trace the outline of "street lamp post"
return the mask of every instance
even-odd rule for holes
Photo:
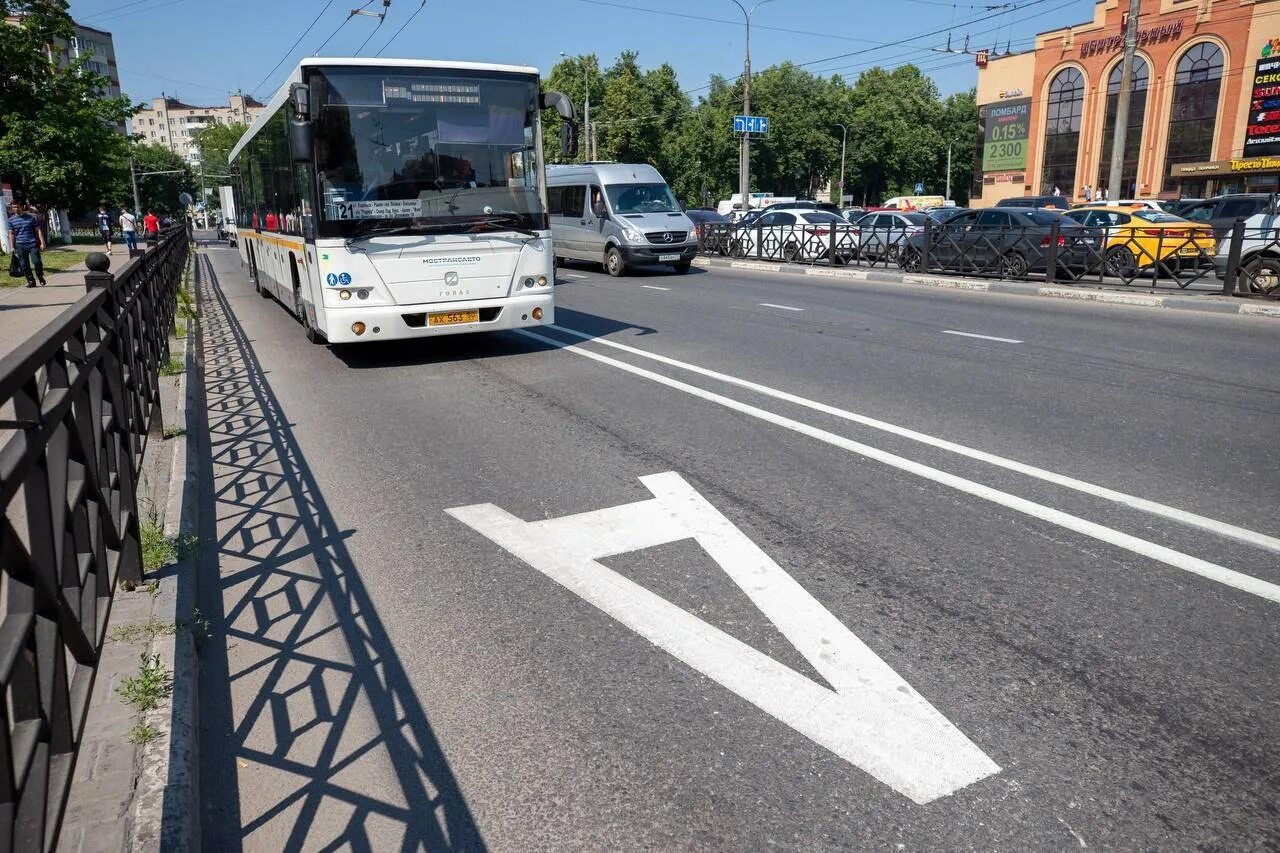
[[[743,85],[743,115],[750,115],[751,62],[750,57],[750,18],[757,8],[773,0],[758,0],[749,10],[738,0],[730,0],[743,12],[746,28]],[[750,141],[749,134],[743,132],[740,145],[740,197],[744,212],[749,209],[750,153]]]
[[[833,126],[838,126],[842,128],[841,166],[840,170],[839,189],[840,200],[839,201],[840,206],[843,207],[844,201],[845,173],[845,160],[847,136],[847,127],[842,123],[837,123]]]

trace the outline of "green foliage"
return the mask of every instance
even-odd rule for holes
[[[116,690],[125,703],[131,706],[140,714],[155,709],[172,688],[172,676],[162,662],[159,655],[143,653],[140,658],[140,666],[138,675],[123,678]]]
[[[167,377],[178,376],[184,372],[185,366],[181,360],[175,357],[170,357],[168,361],[159,367],[159,375]]]
[[[174,561],[177,557],[177,550],[174,542],[166,537],[163,530],[155,519],[148,519],[140,524],[140,537],[143,565],[144,571],[149,572],[155,571]]]
[[[127,737],[130,742],[136,745],[143,745],[152,741],[159,737],[161,733],[157,728],[147,723],[137,722],[130,730]]]
[[[229,180],[220,176],[229,175],[228,154],[248,128],[244,123],[223,124],[216,122],[211,122],[195,134],[194,140],[199,152],[203,171],[207,177],[206,185],[212,186],[229,184]]]
[[[195,197],[197,190],[197,181],[187,162],[179,155],[160,144],[135,141],[130,144],[130,153],[136,169],[139,200],[144,214],[148,209],[157,212],[176,212],[180,210],[179,194],[185,191]],[[119,177],[114,197],[129,200],[127,207],[132,207],[132,193],[127,164]],[[144,174],[149,172],[176,172],[173,174]]]
[[[48,44],[57,53],[64,53],[74,31],[65,0],[0,0],[0,14],[17,16],[16,23],[0,26],[0,54],[3,66],[0,83],[0,175],[16,182],[16,189],[29,200],[48,206],[84,210],[112,199],[117,177],[127,160],[127,138],[119,129],[135,111],[124,97],[107,97],[109,81],[87,68],[88,55],[59,66],[49,61]]]
[[[130,643],[140,641],[150,642],[158,636],[165,636],[174,634],[178,628],[174,623],[152,619],[144,623],[127,623],[112,629],[108,636],[114,642],[123,642]]]
[[[945,190],[947,144],[952,143],[952,197],[966,202],[973,161],[976,108],[972,91],[940,98],[936,85],[915,66],[903,65],[891,71],[876,67],[861,74],[852,86],[839,76],[823,78],[786,62],[752,75],[752,113],[770,116],[771,134],[752,142],[752,189],[815,198],[840,177],[841,122],[848,127],[845,166],[846,192],[858,202],[876,203],[891,195],[913,194],[915,182],[924,183],[928,194],[941,194]],[[691,205],[713,204],[737,191],[739,142],[732,132],[732,116],[742,111],[742,83],[715,77],[695,105],[683,92],[670,65],[643,72],[636,53],[627,51],[601,74],[596,55],[569,57],[557,64],[547,79],[547,88],[567,94],[581,113],[585,87],[589,84],[600,159],[651,163],[663,173],[680,199]],[[544,115],[544,145],[549,162],[558,162],[559,118],[553,113]],[[839,199],[839,189],[832,185],[831,200]],[[586,159],[586,139],[579,158]]]

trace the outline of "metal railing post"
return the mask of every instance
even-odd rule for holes
[[[1058,246],[1061,233],[1059,220],[1055,218],[1050,225],[1046,262],[1046,283],[1052,283],[1056,281],[1058,258]]]
[[[96,288],[108,288],[114,283],[114,275],[109,272],[110,260],[106,254],[99,252],[92,252],[87,255],[85,261],[88,271],[85,275],[85,284],[86,292],[91,292]]]
[[[1237,289],[1244,234],[1244,219],[1238,217],[1233,224],[1228,251],[1228,258],[1223,283],[1222,295],[1234,295]]]
[[[927,272],[930,268],[930,261],[932,246],[933,222],[932,217],[926,216],[922,240],[920,267],[920,273]]]

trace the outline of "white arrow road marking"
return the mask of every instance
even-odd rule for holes
[[[755,544],[675,472],[640,477],[655,499],[537,522],[526,522],[489,503],[445,510],[455,517],[646,639],[917,803],[926,803],[1001,771],[997,765]],[[598,562],[600,558],[694,538],[764,614],[827,681],[834,691],[787,667]]]
[[[948,330],[944,330],[940,333],[945,334],[1005,343],[1019,344],[1024,342],[1021,340],[966,332],[960,331]]]

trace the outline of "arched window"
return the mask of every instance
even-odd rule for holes
[[[1050,194],[1055,186],[1065,195],[1072,196],[1074,189],[1084,92],[1084,79],[1079,70],[1072,66],[1060,71],[1051,82],[1046,106],[1047,120],[1042,165],[1042,194]]]
[[[1136,187],[1139,155],[1141,150],[1149,79],[1149,64],[1140,56],[1135,56],[1131,86],[1131,95],[1123,158],[1122,178],[1120,188],[1108,188],[1110,199],[1134,198],[1138,195]],[[1119,62],[1109,75],[1106,111],[1101,147],[1099,154],[1098,187],[1106,186],[1110,176],[1111,153],[1115,135],[1117,106],[1123,68]]]
[[[1164,185],[1164,190],[1176,190],[1179,181],[1169,174],[1174,164],[1210,160],[1224,65],[1223,53],[1217,45],[1211,42],[1201,42],[1192,46],[1180,59],[1177,66],[1170,119]]]

